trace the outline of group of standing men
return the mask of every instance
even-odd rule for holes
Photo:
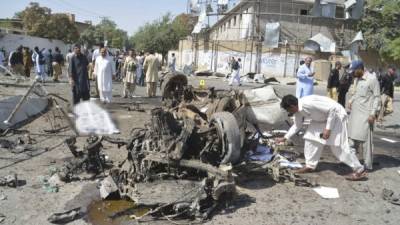
[[[75,45],[74,52],[69,61],[69,78],[72,88],[74,105],[82,101],[89,100],[90,94],[89,72],[91,75],[90,77],[94,79],[96,83],[96,88],[102,103],[110,103],[112,99],[112,83],[117,74],[116,64],[112,56],[104,45],[100,45],[99,49],[94,50],[92,54],[92,66],[89,66],[89,59],[82,53],[79,45]],[[123,79],[124,85],[122,93],[125,98],[133,96],[136,87],[136,83],[145,81],[147,86],[147,93],[148,97],[152,97],[156,96],[156,88],[158,80],[158,72],[161,65],[158,59],[155,55],[154,51],[150,51],[148,55],[145,57],[142,51],[137,57],[135,51],[131,49],[126,57],[125,56],[120,64],[120,72]]]
[[[45,81],[47,77],[52,77],[54,82],[58,82],[60,77],[62,73],[62,67],[64,63],[64,58],[60,51],[58,47],[55,48],[55,53],[52,53],[52,49],[47,49],[46,53],[44,49],[40,50],[37,46],[32,51],[27,47],[20,46],[14,51],[10,52],[8,59],[8,63],[10,68],[12,72],[19,75],[23,75],[26,77],[30,77],[31,69],[34,65],[36,74],[36,80]],[[0,58],[4,58],[4,54],[3,51]]]
[[[382,100],[393,97],[393,79],[383,78],[390,81],[389,83],[385,81],[382,90],[376,76],[365,70],[364,65],[362,61],[354,61],[349,65],[349,69],[342,79],[338,79],[341,63],[336,63],[332,71],[328,81],[328,94],[331,98],[323,96],[313,95],[314,75],[315,74],[311,66],[312,60],[310,57],[306,59],[304,64],[299,67],[297,74],[297,78],[296,96],[288,95],[282,99],[281,107],[290,113],[294,115],[294,123],[284,138],[278,138],[276,142],[281,142],[292,138],[303,126],[303,122],[310,122],[304,136],[305,141],[304,152],[306,165],[297,172],[302,173],[313,172],[316,168],[324,146],[329,146],[336,157],[341,161],[349,166],[353,169],[353,173],[345,177],[350,180],[360,180],[366,177],[366,170],[372,170],[373,162],[373,148],[372,135],[375,121],[381,111],[381,91],[386,96],[382,96]],[[349,101],[348,108],[351,111],[349,116],[345,109],[345,96],[348,91],[351,84],[351,78],[354,82]],[[364,165],[361,164],[356,155],[356,152],[362,149],[363,153]],[[337,88],[339,89],[339,98],[335,95]],[[390,69],[394,73],[392,66]],[[390,88],[392,92],[386,90]]]

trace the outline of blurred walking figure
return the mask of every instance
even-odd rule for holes
[[[88,61],[86,57],[81,53],[81,49],[80,45],[75,45],[74,50],[74,54],[71,58],[69,62],[70,63],[69,68],[69,81],[72,89],[73,99],[73,104],[78,104],[81,100],[85,101],[90,99],[90,86],[88,78],[88,73],[87,69],[88,65]]]
[[[169,68],[170,72],[175,72],[176,70],[176,60],[175,53],[172,53],[169,65]]]
[[[339,80],[339,76],[342,65],[341,64],[338,60],[335,64],[335,68],[332,69],[328,78],[327,88],[328,96],[329,97],[334,100],[337,101],[338,101],[338,96]]]
[[[123,97],[126,98],[129,96],[131,99],[133,96],[133,94],[135,90],[136,84],[136,73],[138,65],[135,53],[133,49],[129,50],[128,55],[125,60],[124,65],[123,63],[122,75],[124,83],[123,93]]]
[[[147,93],[148,97],[155,97],[156,95],[156,90],[158,79],[158,72],[160,67],[160,63],[158,59],[155,55],[155,54],[154,50],[150,50],[150,55],[146,56],[144,63],[144,69],[146,72],[146,77],[145,77],[147,88]]]
[[[23,47],[21,46],[20,46],[15,50],[17,51],[12,52],[9,57],[9,61],[12,72],[19,75],[23,75],[25,74],[24,72],[23,55],[22,51]]]
[[[304,64],[300,66],[297,72],[296,96],[296,98],[301,98],[305,96],[311,95],[313,94],[314,76],[315,73],[311,67],[312,59],[311,57],[307,57]]]
[[[90,80],[94,81],[95,79],[93,75],[94,66],[94,62],[92,61],[93,55],[93,50],[91,50],[90,54],[87,56],[89,63],[88,67],[89,79]]]
[[[340,78],[339,80],[338,97],[338,102],[344,107],[346,107],[346,95],[352,83],[352,76],[350,72],[349,73],[349,68],[350,64],[349,64],[344,67],[344,72]]]
[[[31,69],[33,65],[32,61],[32,57],[31,55],[28,47],[25,47],[23,51],[23,57],[24,73],[25,77],[30,77],[30,75]]]
[[[32,61],[33,61],[35,65],[36,75],[36,80],[44,82],[45,80],[45,62],[44,57],[42,51],[41,52],[37,46],[36,46],[32,55]]]
[[[58,47],[55,48],[55,53],[53,57],[53,61],[52,64],[54,72],[53,82],[58,82],[59,80],[59,78],[62,74],[62,68],[64,64],[64,58],[60,51]]]
[[[229,83],[229,86],[232,86],[233,82],[237,82],[239,86],[241,86],[240,77],[240,70],[242,66],[241,61],[241,60],[239,57],[237,61],[232,57],[234,61],[232,63],[232,72]]]
[[[4,49],[0,49],[0,66],[4,66],[5,58],[5,54],[3,50]]]
[[[230,73],[227,73],[225,77],[225,80],[229,80],[228,79],[231,75],[233,71],[233,65],[236,61],[234,57],[230,57],[228,61],[228,67],[230,71]]]
[[[47,54],[45,54],[45,67],[46,75],[49,77],[53,77],[53,69],[52,65],[53,59],[52,50],[50,49],[49,48]]]
[[[381,97],[381,101],[382,105],[379,114],[377,124],[382,125],[383,120],[384,116],[393,113],[393,107],[394,87],[394,81],[396,77],[396,70],[394,66],[389,66],[387,73],[384,75],[382,77],[380,85]]]
[[[374,124],[380,105],[380,89],[378,81],[375,75],[371,74],[367,71],[364,70],[364,65],[362,61],[356,60],[358,61],[353,61],[350,68],[354,74],[354,93],[349,102],[349,108],[351,111],[349,119],[349,137],[353,142],[354,148],[358,150],[362,147],[365,168],[371,170],[373,163],[373,132]]]
[[[112,82],[114,77],[115,79],[116,73],[115,64],[111,56],[110,58],[107,53],[107,49],[104,47],[100,49],[100,56],[96,58],[95,62],[94,71],[94,75],[96,78],[100,97],[100,101],[103,103],[110,103],[112,99]]]
[[[137,60],[137,69],[136,74],[137,84],[141,86],[144,86],[144,62],[145,58],[144,53],[142,50],[136,58]]]

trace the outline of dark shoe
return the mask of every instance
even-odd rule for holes
[[[295,170],[294,172],[298,174],[302,174],[315,172],[315,169],[314,169],[304,166],[305,167]]]
[[[346,180],[355,181],[365,180],[367,177],[367,173],[365,170],[361,172],[355,172],[350,174],[345,177]]]

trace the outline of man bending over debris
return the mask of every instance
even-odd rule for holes
[[[364,168],[360,163],[355,153],[354,149],[350,148],[348,140],[347,127],[348,118],[345,109],[337,102],[327,97],[314,95],[306,96],[298,100],[297,98],[292,95],[283,96],[281,107],[290,113],[294,115],[294,123],[284,138],[277,138],[277,143],[290,139],[302,126],[302,121],[307,119],[311,121],[304,136],[305,142],[304,149],[305,161],[306,165],[297,171],[297,173],[304,173],[313,172],[316,168],[322,152],[324,145],[328,145],[333,153],[339,160],[352,168],[354,172],[346,177],[346,179],[355,181],[360,180],[366,177],[366,173]]]

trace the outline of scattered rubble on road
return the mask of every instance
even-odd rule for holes
[[[296,156],[280,151],[283,146],[275,146],[273,138],[283,134],[272,131],[272,125],[286,121],[286,115],[280,108],[280,100],[271,86],[242,91],[234,90],[199,89],[189,86],[186,75],[166,73],[162,79],[160,88],[162,93],[163,107],[157,107],[150,110],[151,117],[144,128],[133,128],[128,138],[121,138],[117,136],[102,136],[87,132],[86,145],[82,148],[77,147],[76,140],[81,134],[66,112],[56,101],[56,97],[48,93],[42,95],[51,102],[50,107],[56,106],[57,118],[65,122],[56,122],[56,117],[51,119],[52,130],[39,134],[34,134],[27,131],[26,140],[12,140],[9,136],[0,138],[1,148],[10,148],[25,147],[34,141],[30,136],[35,135],[58,135],[62,129],[70,129],[74,134],[63,136],[63,143],[71,153],[72,157],[59,166],[56,172],[42,179],[44,189],[48,192],[57,192],[64,183],[83,179],[82,174],[89,175],[89,179],[100,179],[100,195],[102,199],[117,198],[128,199],[135,202],[137,207],[145,206],[149,210],[143,215],[135,219],[139,220],[147,216],[171,220],[184,219],[203,221],[210,219],[215,212],[237,196],[236,179],[245,171],[261,170],[277,182],[292,182],[296,185],[314,187],[316,184],[293,173],[289,166],[295,163]],[[126,157],[123,161],[116,163],[109,161],[103,151],[103,142],[114,144],[119,148],[125,145]],[[54,214],[48,220],[53,223],[64,223],[80,217],[80,207],[66,212]],[[271,156],[268,160],[252,161],[247,156],[249,152],[256,152],[257,146],[263,146],[269,148]],[[263,124],[270,129],[267,136],[261,132],[259,124]],[[139,102],[126,110],[142,111]],[[17,181],[8,178],[4,180],[5,186]],[[118,212],[113,215],[114,219],[125,212]],[[17,112],[20,108],[16,107],[13,111]],[[281,160],[286,160],[285,166]],[[7,132],[11,134],[12,129]]]

